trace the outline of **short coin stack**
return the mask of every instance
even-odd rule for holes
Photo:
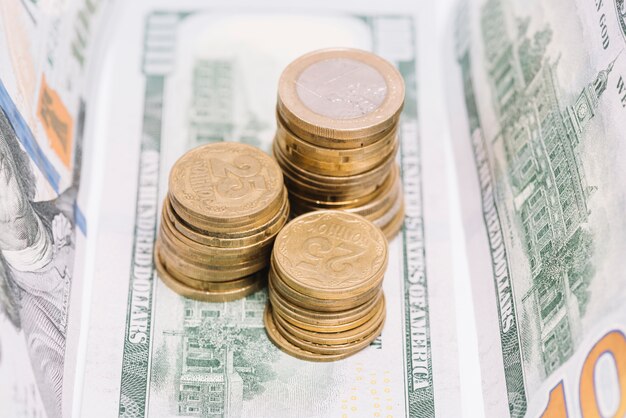
[[[360,216],[340,211],[316,211],[301,216],[291,221],[279,234],[275,243],[269,277],[269,302],[264,315],[265,326],[270,339],[284,351],[298,358],[313,361],[333,361],[349,356],[369,345],[382,331],[386,315],[382,284],[388,258],[387,240],[380,230],[369,221]]]
[[[392,64],[369,52],[351,49],[327,49],[313,52],[298,58],[285,69],[279,81],[277,112],[277,128],[273,149],[274,155],[283,170],[291,202],[292,212],[296,215],[319,209],[338,209],[361,215],[380,227],[388,238],[392,238],[402,226],[404,215],[404,201],[399,170],[395,161],[399,145],[397,132],[399,118],[404,102],[404,85],[402,77]]]
[[[169,191],[163,206],[162,218],[155,250],[156,267],[162,280],[171,288],[184,296],[207,301],[228,301],[243,297],[259,289],[264,285],[274,239],[287,221],[289,214],[289,205],[281,171],[273,159],[258,149],[248,145],[224,142],[206,145],[193,149],[181,157],[172,168],[169,180]]]

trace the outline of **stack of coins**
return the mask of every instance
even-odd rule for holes
[[[172,168],[169,180],[169,191],[163,206],[162,217],[155,250],[156,267],[162,280],[175,291],[187,297],[213,302],[234,300],[249,295],[264,285],[274,239],[289,218],[289,204],[281,170],[272,158],[258,149],[248,145],[227,142],[206,145],[193,149],[181,157]]]
[[[289,223],[279,234],[275,243],[269,277],[269,302],[264,317],[267,332],[271,340],[287,353],[301,359],[316,361],[331,361],[340,359],[355,353],[370,344],[382,331],[386,315],[382,284],[388,258],[387,240],[380,230],[369,221],[360,216],[340,211],[317,211],[300,216]]]
[[[315,210],[338,209],[361,215],[380,227],[388,238],[392,238],[402,226],[404,215],[404,202],[399,171],[395,160],[399,145],[398,136],[398,123],[404,100],[404,85],[402,77],[392,64],[369,52],[351,49],[330,49],[312,52],[297,59],[284,70],[279,82],[277,109],[277,130],[272,151],[283,171],[290,198],[292,211],[296,215]]]

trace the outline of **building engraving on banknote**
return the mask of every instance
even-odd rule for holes
[[[160,387],[166,395],[174,390],[176,403],[175,412],[179,415],[206,415],[241,416],[242,402],[265,390],[263,384],[274,379],[276,375],[272,365],[279,359],[279,350],[266,340],[262,319],[267,299],[266,291],[261,291],[242,299],[227,303],[206,303],[185,299],[183,329],[162,331],[164,336],[178,339],[177,352],[172,356],[164,342],[157,350],[153,359],[151,377],[152,384]],[[175,368],[170,364],[173,356],[176,360]]]
[[[164,87],[175,60],[178,24],[193,13],[168,13],[154,12],[147,17],[143,70],[146,75],[146,87],[134,250],[128,305],[120,394],[119,416],[141,416],[166,409],[169,415],[202,416],[242,416],[245,404],[278,383],[277,374],[286,372],[279,367],[285,356],[266,337],[262,318],[268,294],[263,290],[238,301],[226,303],[204,303],[177,297],[165,310],[175,318],[164,327],[158,319],[157,300],[161,291],[153,273],[153,262],[150,256],[156,223],[164,98]],[[404,302],[405,327],[403,347],[407,415],[419,413],[425,416],[434,416],[434,399],[423,232],[420,155],[418,140],[413,23],[410,18],[400,17],[379,18],[359,17],[374,34],[387,24],[387,33],[398,34],[398,21],[408,34],[404,39],[411,45],[405,58],[396,62],[408,85],[401,138],[403,150],[402,158],[407,199],[407,213],[411,220],[404,238],[405,244],[403,281],[406,292]],[[273,129],[270,123],[258,117],[246,107],[247,92],[238,80],[238,61],[227,58],[195,58],[191,65],[191,94],[187,109],[188,136],[184,139],[188,148],[211,142],[234,141],[248,143],[269,151],[269,144],[262,141],[259,132]],[[330,396],[323,382],[331,382],[331,368],[321,368],[314,382],[303,382],[318,388],[320,397]],[[370,349],[383,349],[382,339],[377,337]],[[386,44],[380,38],[374,45]],[[150,406],[157,398],[164,401]]]
[[[585,129],[597,113],[599,100],[606,89],[614,61],[598,73],[594,80],[574,95],[560,89],[556,75],[559,60],[550,60],[545,54],[552,37],[550,26],[528,35],[529,18],[515,20],[516,28],[508,27],[507,4],[499,0],[488,0],[481,9],[480,25],[493,110],[499,123],[495,138],[485,139],[477,104],[470,66],[469,49],[457,51],[462,74],[475,158],[481,187],[484,218],[491,248],[499,311],[501,340],[511,416],[522,416],[526,409],[527,374],[534,373],[545,379],[572,356],[581,337],[582,318],[591,297],[589,286],[595,274],[593,262],[594,238],[588,226],[589,202],[598,188],[587,183],[580,148],[581,142],[588,140]],[[522,245],[523,262],[512,262],[510,253],[516,242]]]

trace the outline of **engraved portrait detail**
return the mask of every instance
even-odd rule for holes
[[[60,416],[67,320],[74,255],[74,239],[73,206],[75,199],[75,187],[71,188],[52,201],[35,202],[37,185],[30,158],[20,146],[14,130],[4,112],[0,108],[0,317],[5,316],[12,325],[23,333],[32,368],[42,400],[50,417]]]

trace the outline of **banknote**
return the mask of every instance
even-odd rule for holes
[[[624,331],[626,279],[622,272],[626,233],[624,221],[624,135],[626,123],[626,13],[623,0],[593,1],[510,2],[502,0],[461,2],[448,43],[451,74],[451,112],[458,128],[453,135],[466,230],[475,304],[486,416],[585,416],[623,416],[626,412],[626,339]]]
[[[439,147],[422,146],[417,98],[417,20],[413,14],[393,10],[375,13],[362,6],[347,14],[326,6],[311,14],[277,2],[274,7],[285,12],[251,12],[244,14],[168,6],[162,8],[131,6],[119,24],[119,35],[101,81],[111,96],[101,109],[109,125],[103,134],[108,142],[96,249],[97,253],[80,415],[261,417],[459,416],[459,398],[454,310],[451,306],[444,227],[428,236],[446,210],[441,201],[425,203],[422,166],[423,151],[437,162]],[[406,196],[407,216],[402,233],[391,244],[390,263],[383,287],[389,305],[383,334],[364,351],[345,360],[327,364],[304,362],[291,357],[276,348],[265,335],[262,316],[268,298],[265,289],[234,303],[205,303],[183,298],[167,288],[156,276],[152,255],[155,234],[170,167],[185,150],[204,143],[234,141],[251,144],[269,152],[275,128],[276,87],[281,70],[292,60],[307,51],[332,46],[345,46],[372,50],[394,63],[405,78],[407,93],[400,127],[402,147],[399,157]],[[444,175],[430,172],[436,189]]]
[[[80,193],[83,168],[83,139],[88,100],[85,81],[89,70],[87,62],[93,48],[95,31],[102,16],[102,8],[91,2],[67,2],[52,9],[38,1],[0,1],[0,391],[1,415],[9,417],[32,416],[58,417],[70,409],[73,401],[75,366],[74,359],[79,339],[82,279],[82,256],[86,235],[84,211],[85,193]]]

